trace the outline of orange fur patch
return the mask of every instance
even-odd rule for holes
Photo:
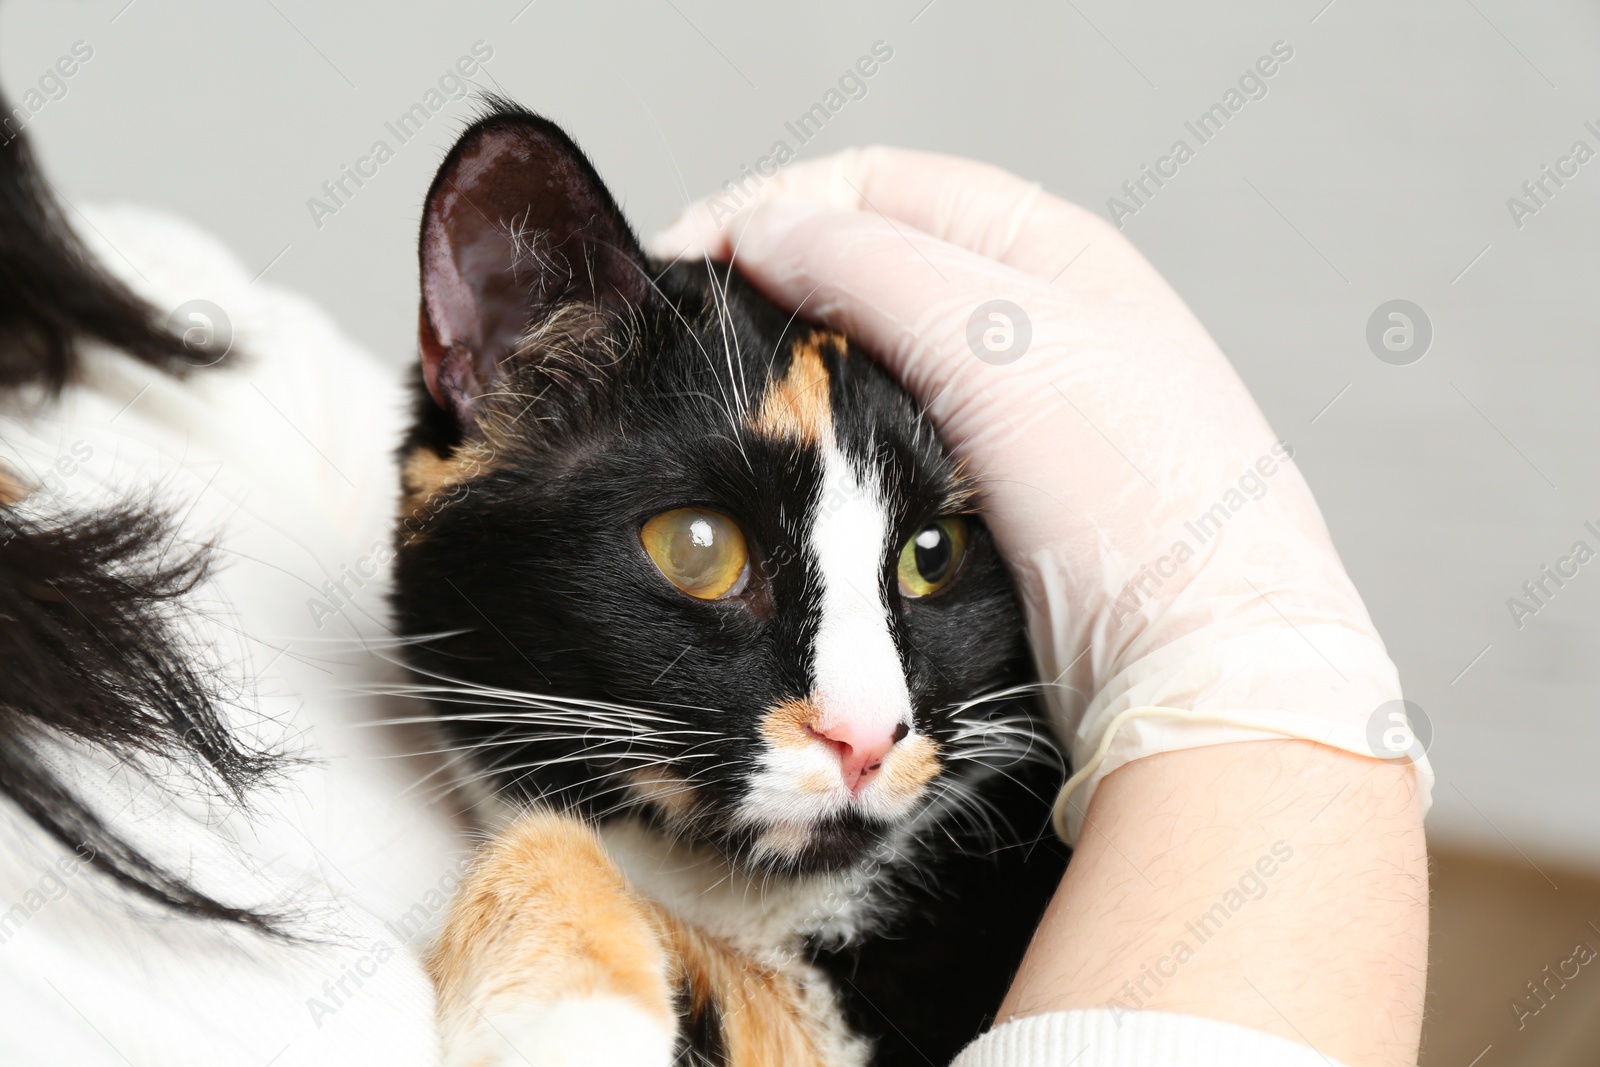
[[[670,963],[650,908],[633,895],[592,829],[578,819],[546,813],[525,815],[490,843],[458,892],[445,927],[426,962],[437,989],[440,1019],[470,1028],[489,1006],[517,1000],[545,1003],[577,998],[611,996],[627,998],[671,1029],[676,1025]]]
[[[701,1018],[714,1005],[720,1024],[729,1067],[822,1067],[823,1061],[806,1019],[803,995],[792,978],[745,956],[725,943],[657,909],[662,930],[677,965],[677,976],[689,993],[689,1018]]]
[[[9,506],[18,503],[28,495],[28,491],[22,481],[8,464],[0,463],[0,505]]]
[[[807,775],[798,783],[798,787],[801,791],[815,794],[833,794],[840,785],[840,775],[836,772],[832,773],[819,771]]]
[[[522,817],[488,844],[453,900],[445,927],[425,961],[437,992],[443,1032],[472,1031],[487,1016],[519,1003],[538,1005],[592,997],[623,997],[676,1031],[682,1014],[717,1024],[730,1067],[823,1067],[821,1048],[840,1026],[835,1005],[777,965],[760,963],[633,892],[590,825],[570,816],[536,811]],[[687,991],[687,1005],[677,1004],[677,992]]]
[[[486,446],[469,444],[459,448],[448,458],[442,457],[428,447],[420,447],[407,456],[402,466],[402,518],[423,522],[438,512],[448,501],[437,500],[446,492],[471,481],[494,469],[494,452]]]
[[[822,356],[823,344],[831,345],[841,357],[847,347],[843,336],[834,332],[815,331],[792,344],[791,363],[785,376],[772,382],[757,408],[751,422],[752,429],[765,437],[818,443],[830,437],[832,432],[830,387],[829,376]]]
[[[653,804],[671,819],[680,822],[686,821],[692,813],[696,797],[695,789],[682,777],[666,770],[656,769],[635,771],[629,776],[631,785],[637,794]]]
[[[898,801],[914,799],[929,782],[942,771],[937,758],[938,745],[926,735],[918,734],[906,738],[891,749],[878,773],[876,787]]]
[[[815,742],[815,735],[811,728],[821,717],[821,710],[811,699],[784,700],[763,713],[759,728],[763,736],[775,749],[794,749],[803,748]]]

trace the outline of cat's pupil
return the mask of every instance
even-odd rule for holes
[[[944,577],[950,566],[953,556],[952,542],[948,535],[938,525],[930,525],[918,533],[913,540],[915,560],[918,572],[925,581],[934,584]]]

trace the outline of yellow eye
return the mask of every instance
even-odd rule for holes
[[[906,543],[901,553],[898,566],[899,588],[904,596],[914,598],[930,595],[947,585],[957,572],[967,544],[966,520],[957,515],[936,520],[923,527]]]
[[[714,600],[741,590],[748,575],[748,551],[742,531],[733,520],[717,512],[696,508],[681,508],[658,514],[645,523],[640,534],[643,546],[661,573],[680,590],[699,599]]]

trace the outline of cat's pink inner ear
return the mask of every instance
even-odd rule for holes
[[[561,304],[575,301],[613,306],[641,301],[648,290],[642,251],[597,173],[567,136],[546,120],[525,113],[495,117],[467,133],[447,157],[430,191],[425,208],[420,247],[422,303],[419,342],[424,377],[433,399],[469,425],[476,401],[490,389],[528,331]]]
[[[499,361],[511,352],[528,324],[530,305],[524,278],[519,284],[510,227],[517,216],[532,214],[531,192],[515,171],[533,169],[528,148],[509,132],[486,131],[446,166],[429,199],[421,240],[422,319],[418,328],[424,378],[435,400],[464,420],[471,414],[473,403],[497,375]]]
[[[482,347],[476,301],[460,275],[443,228],[430,219],[422,238],[422,305],[419,311],[419,347],[426,386],[435,401],[448,410],[456,406],[453,397],[456,393],[441,378],[458,377],[471,364],[471,350]]]

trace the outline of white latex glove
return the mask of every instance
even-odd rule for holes
[[[1117,767],[1140,756],[1221,742],[1291,736],[1369,756],[1415,758],[1424,808],[1433,780],[1425,758],[1391,719],[1401,697],[1397,673],[1333,547],[1309,489],[1226,358],[1181,300],[1130,243],[1101,219],[999,169],[951,157],[871,147],[792,166],[740,203],[725,193],[693,206],[650,245],[658,256],[734,258],[741,272],[776,302],[845,332],[876,355],[924,403],[945,440],[982,480],[988,522],[1018,581],[1058,733],[1076,770],[1057,807],[1057,829],[1075,839],[1095,784]]]

